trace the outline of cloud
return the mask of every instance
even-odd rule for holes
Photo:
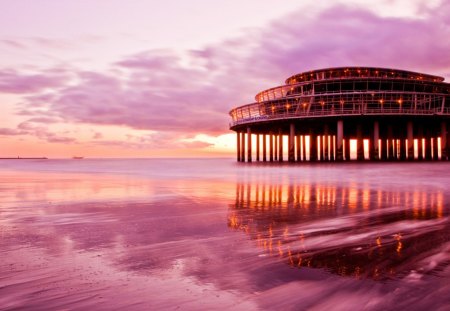
[[[0,136],[5,136],[28,135],[36,137],[41,140],[51,143],[76,143],[77,141],[75,138],[63,136],[59,134],[52,132],[44,126],[40,125],[39,126],[35,125],[31,119],[29,121],[23,122],[18,125],[16,129],[8,128],[0,128]]]
[[[61,121],[57,118],[45,117],[34,117],[36,118],[31,118],[27,120],[27,122],[40,123],[49,124],[53,123],[57,123]]]
[[[96,132],[92,137],[92,139],[99,139],[103,138],[103,134],[99,132]]]
[[[18,94],[37,93],[49,88],[55,89],[56,88],[62,86],[67,82],[67,78],[63,74],[59,73],[53,73],[48,71],[40,74],[26,74],[20,73],[15,70],[0,70],[0,93],[13,93]]]
[[[0,136],[8,136],[23,135],[24,133],[25,132],[20,130],[8,128],[0,128]]]
[[[17,49],[23,50],[26,49],[26,46],[18,40],[6,39],[2,39],[0,42],[1,43],[6,46],[11,47]]]
[[[91,142],[91,144],[105,146],[111,146],[120,147],[128,149],[184,149],[199,149],[208,147],[213,145],[213,144],[193,139],[189,137],[179,135],[179,133],[173,132],[165,132],[163,133],[153,133],[141,135],[126,135],[126,139],[120,140],[99,140]]]
[[[381,17],[370,11],[344,5],[335,6],[313,15],[298,11],[273,22],[263,29],[249,29],[241,36],[180,54],[170,50],[149,50],[125,57],[111,65],[110,70],[105,72],[78,71],[73,73],[75,79],[69,81],[45,75],[22,76],[14,72],[0,72],[0,91],[21,93],[34,92],[33,96],[27,97],[20,113],[36,117],[49,117],[61,119],[65,122],[125,126],[130,128],[176,134],[179,138],[197,133],[217,135],[227,132],[229,119],[227,113],[233,107],[254,101],[253,96],[261,90],[281,84],[289,76],[299,72],[324,67],[347,66],[375,66],[405,69],[441,74],[450,73],[450,40],[450,4],[444,3],[436,8],[429,8],[417,19],[401,17]],[[55,90],[50,95],[42,90],[51,87]]]

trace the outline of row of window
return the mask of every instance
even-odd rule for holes
[[[286,95],[288,96],[296,94],[318,94],[333,93],[358,92],[381,92],[406,92],[431,93],[450,94],[450,86],[419,82],[417,83],[393,81],[356,80],[350,81],[319,82],[297,86],[290,89]]]

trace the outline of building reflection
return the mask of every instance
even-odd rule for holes
[[[424,255],[450,241],[450,227],[448,223],[448,210],[445,206],[443,192],[424,189],[411,189],[403,191],[370,188],[369,185],[351,184],[344,186],[333,184],[258,184],[242,183],[236,185],[236,200],[230,206],[228,217],[228,225],[231,229],[245,232],[266,255],[275,256],[294,267],[323,268],[339,275],[363,278],[383,279],[402,276],[414,269],[419,269]]]

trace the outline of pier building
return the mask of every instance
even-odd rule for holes
[[[302,161],[326,161],[371,160],[375,161],[428,160],[449,160],[450,150],[450,84],[445,82],[443,77],[427,74],[403,70],[369,67],[341,67],[314,70],[293,75],[286,80],[284,85],[265,90],[255,95],[255,102],[234,108],[229,113],[232,119],[229,128],[237,133],[237,160],[241,162],[262,161],[266,162],[283,161],[295,162]],[[351,140],[356,146],[351,153]]]

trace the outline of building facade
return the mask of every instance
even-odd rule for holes
[[[446,83],[442,77],[410,71],[369,67],[342,67],[315,70],[294,75],[288,78],[283,85],[262,91],[255,96],[255,102],[234,108],[229,113],[232,119],[229,128],[237,133],[237,160],[242,162],[263,161],[284,161],[283,137],[287,137],[288,161],[342,161],[351,159],[350,140],[356,140],[356,160],[449,160],[450,94],[450,84]],[[364,149],[364,140],[368,141],[368,145]]]

